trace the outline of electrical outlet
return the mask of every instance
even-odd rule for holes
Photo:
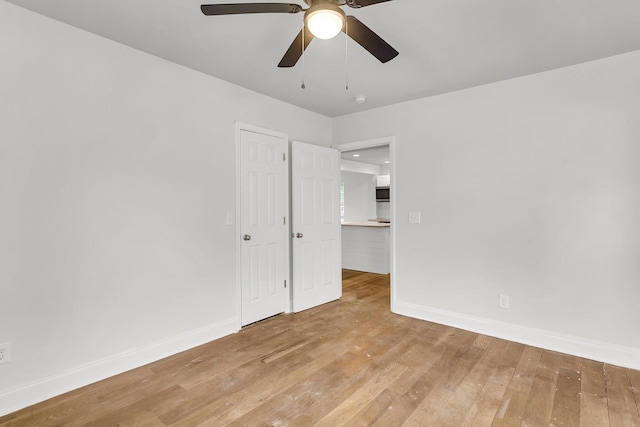
[[[418,211],[413,211],[408,213],[408,222],[411,224],[420,224],[421,220],[421,213]]]
[[[11,357],[10,350],[10,343],[4,343],[0,344],[0,364],[4,363],[8,363],[10,360],[10,355]]]
[[[508,309],[509,307],[509,295],[499,294],[499,307],[504,309]]]

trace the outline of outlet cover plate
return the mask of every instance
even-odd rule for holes
[[[508,295],[500,294],[499,297],[499,307],[503,309],[508,309],[509,307],[509,297]]]
[[[234,213],[232,212],[226,212],[225,219],[225,224],[228,225],[233,225],[235,220]]]
[[[11,348],[10,343],[0,343],[0,364],[7,363],[11,360]]]

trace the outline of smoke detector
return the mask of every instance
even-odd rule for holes
[[[367,98],[366,97],[365,95],[360,95],[355,98],[355,102],[359,104],[363,104],[365,103]]]

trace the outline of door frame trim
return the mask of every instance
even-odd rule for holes
[[[390,269],[390,310],[396,313],[396,286],[395,282],[396,260],[396,230],[395,197],[396,193],[395,188],[395,136],[382,137],[382,138],[363,140],[332,145],[331,147],[336,149],[340,152],[389,145],[390,163],[390,188],[391,192],[390,203],[390,214],[391,218],[390,231],[391,248],[390,249],[391,254]]]
[[[235,182],[236,180],[235,191],[236,195],[235,212],[235,231],[236,271],[236,305],[237,321],[236,319],[237,330],[242,330],[242,272],[240,236],[242,232],[241,227],[241,175],[242,171],[241,160],[241,131],[247,131],[266,135],[284,139],[286,143],[285,151],[287,164],[289,162],[290,150],[289,148],[290,144],[288,134],[260,127],[237,121],[234,121],[235,129],[236,173]],[[284,227],[285,240],[284,249],[284,257],[286,264],[285,268],[287,280],[287,290],[283,294],[285,299],[283,302],[283,312],[289,312],[290,303],[289,296],[291,286],[290,271],[291,269],[289,231],[290,225],[290,196],[289,192],[290,168],[286,165],[284,173],[284,210],[286,217],[287,227]]]

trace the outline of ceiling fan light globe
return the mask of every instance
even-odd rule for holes
[[[322,39],[330,39],[336,36],[342,29],[344,25],[344,16],[335,10],[327,9],[323,9],[310,12],[305,19],[306,25],[311,33],[316,37]]]

